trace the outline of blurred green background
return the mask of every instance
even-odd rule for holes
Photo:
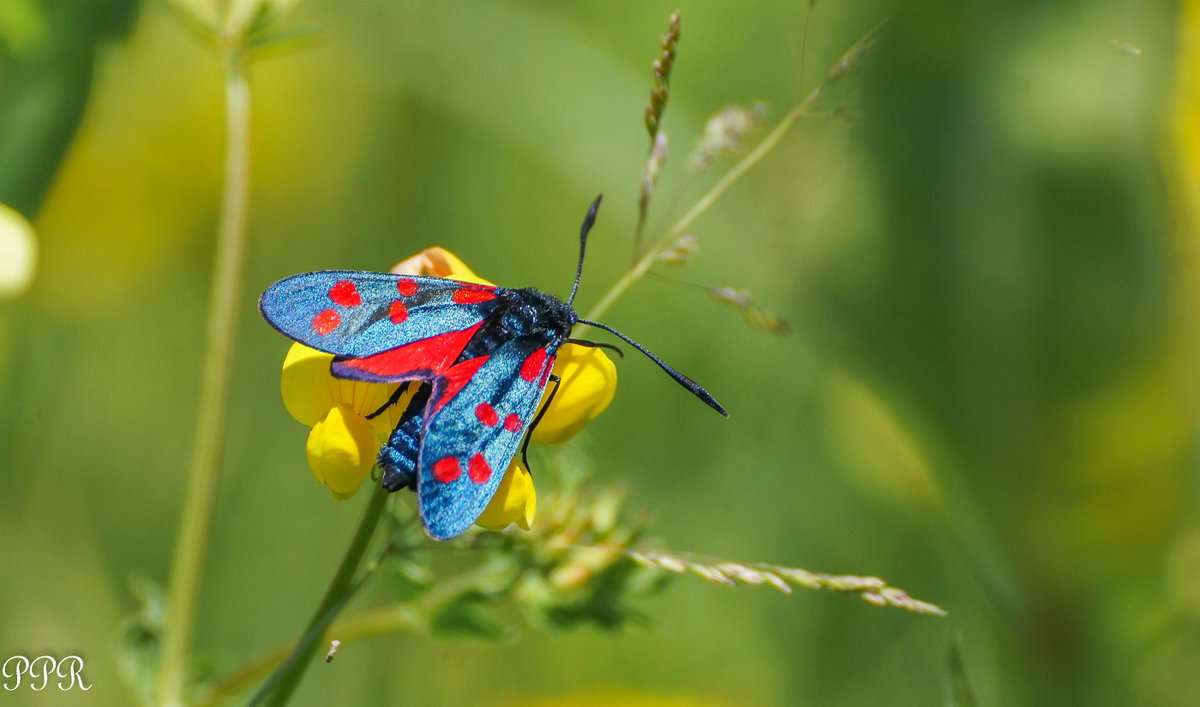
[[[760,332],[696,290],[648,278],[604,317],[710,388],[733,415],[722,421],[638,355],[622,360],[616,401],[574,444],[593,458],[597,481],[627,483],[631,505],[655,511],[654,533],[671,548],[831,572],[874,574],[950,611],[948,620],[918,616],[831,594],[720,587],[687,577],[641,605],[652,626],[551,636],[528,628],[514,645],[435,641],[401,633],[358,642],[307,675],[294,704],[942,704],[952,695],[948,637],[959,635],[966,676],[980,704],[1194,705],[1200,687],[1200,520],[1197,514],[1196,223],[1192,217],[1197,96],[1182,31],[1196,10],[1165,2],[956,3],[912,2],[888,22],[862,72],[839,83],[817,106],[831,115],[804,121],[691,228],[702,248],[692,264],[667,274],[700,283],[743,287],[793,325],[784,338]],[[253,63],[253,180],[246,273],[229,429],[196,640],[198,659],[221,674],[298,633],[338,562],[365,498],[335,503],[305,467],[304,430],[283,411],[277,374],[287,343],[257,317],[256,295],[278,277],[316,268],[384,269],[428,245],[443,245],[495,283],[569,292],[580,220],[592,197],[605,193],[578,301],[585,311],[628,266],[646,136],[641,120],[658,38],[678,7],[684,27],[664,125],[672,147],[650,223],[676,219],[732,162],[719,164],[669,202],[707,116],[728,103],[767,102],[770,126],[805,95],[846,48],[895,10],[885,2],[414,2],[308,0],[286,24],[317,33]],[[193,434],[220,182],[221,90],[217,53],[161,2],[4,0],[0,25],[0,199],[34,220],[41,254],[31,290],[0,307],[0,656],[80,653],[94,687],[86,694],[3,693],[3,704],[129,704],[136,698],[117,676],[114,646],[120,622],[137,607],[126,583],[132,573],[163,581],[169,568]],[[374,586],[355,605],[385,600]]]

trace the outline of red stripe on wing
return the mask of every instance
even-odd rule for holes
[[[416,341],[406,345],[367,357],[344,360],[342,365],[366,371],[382,378],[393,378],[415,371],[427,371],[436,376],[448,371],[473,336],[482,324],[482,322],[467,329],[445,333]]]
[[[434,412],[438,411],[458,393],[470,380],[484,363],[488,360],[489,356],[482,356],[464,361],[446,370],[443,376],[445,385],[440,395],[434,402]]]
[[[463,288],[454,292],[451,299],[456,303],[463,304],[469,304],[489,301],[497,298],[497,293],[493,290]]]

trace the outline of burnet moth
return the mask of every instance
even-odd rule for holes
[[[566,302],[531,288],[514,289],[466,283],[444,278],[344,270],[303,273],[276,282],[263,293],[259,305],[264,318],[282,334],[309,347],[335,355],[330,370],[335,377],[378,383],[413,382],[420,386],[378,456],[383,488],[392,492],[408,486],[417,492],[420,517],[429,536],[438,540],[454,538],[469,528],[487,507],[511,461],[531,429],[559,347],[567,342],[591,346],[610,346],[568,338],[575,323],[607,330],[647,356],[680,384],[722,415],[728,414],[704,388],[625,335],[606,325],[579,318],[572,305],[580,283],[587,237],[600,203],[600,196],[592,204],[581,228],[579,261],[572,291]]]

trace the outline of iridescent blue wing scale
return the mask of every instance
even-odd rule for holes
[[[340,377],[379,382],[419,379],[430,380],[451,366],[480,325],[495,310],[498,288],[440,278],[342,270],[302,273],[281,280],[266,290],[259,301],[263,317],[284,335],[310,347],[340,357],[331,368]]]
[[[418,457],[417,493],[421,518],[430,537],[439,540],[455,537],[470,527],[488,506],[534,418],[553,363],[558,342],[547,342],[544,337],[521,337],[501,344],[489,355],[465,361],[450,369],[444,379],[435,382]]]

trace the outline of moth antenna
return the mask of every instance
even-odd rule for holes
[[[581,228],[580,245],[580,253],[577,268],[577,272],[571,292],[566,305],[571,306],[578,290],[580,282],[586,247],[586,242],[588,234],[594,224],[597,211],[602,199],[602,193],[594,201],[591,205],[584,220]]]
[[[602,342],[595,342],[587,340],[568,338],[564,342],[581,346],[593,348],[601,348],[613,351],[622,358],[624,357],[623,351],[614,345]]]
[[[666,373],[701,400],[725,417],[729,416],[723,407],[700,385],[685,375],[679,372],[646,348],[614,328],[600,323],[582,319],[577,319],[578,323],[602,329],[615,335],[641,352],[661,367]]]

